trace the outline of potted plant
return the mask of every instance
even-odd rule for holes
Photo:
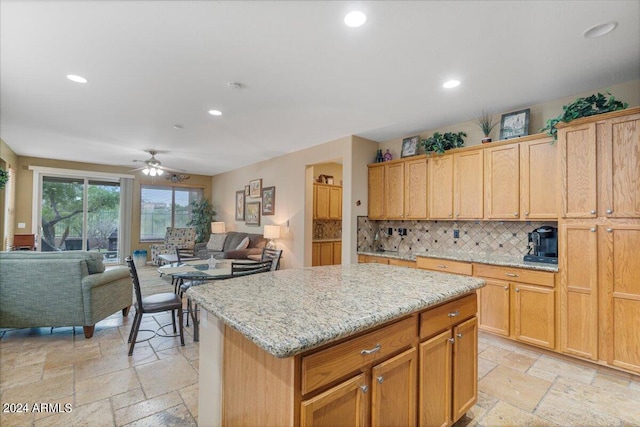
[[[618,110],[626,109],[629,104],[617,100],[612,96],[610,92],[607,92],[608,100],[605,95],[599,93],[586,97],[577,99],[570,104],[563,106],[563,113],[557,117],[547,120],[546,125],[540,131],[545,132],[555,140],[557,140],[557,130],[555,126],[560,122],[567,123],[576,119]]]
[[[191,204],[192,219],[187,224],[187,226],[193,226],[196,230],[196,243],[200,243],[207,242],[211,233],[210,229],[211,223],[214,219],[216,213],[208,199],[204,198],[199,201],[192,201]]]
[[[489,135],[492,130],[498,123],[497,121],[494,121],[492,116],[487,112],[483,110],[480,115],[476,118],[476,122],[482,131],[485,137],[481,140],[482,144],[491,142],[492,140]]]
[[[0,169],[0,190],[2,190],[5,186],[9,179],[9,173],[2,169]]]
[[[467,137],[466,133],[462,132],[455,133],[449,132],[442,134],[436,131],[431,137],[421,140],[421,141],[426,153],[436,152],[441,154],[445,151],[454,148],[458,148],[464,146],[464,142],[463,137]]]

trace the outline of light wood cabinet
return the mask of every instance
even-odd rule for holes
[[[420,357],[419,375],[420,379],[419,406],[419,426],[450,426],[463,416],[477,401],[477,325],[475,295],[441,306],[439,313],[429,313],[429,319],[424,319],[426,313],[421,316],[421,336],[428,338],[419,345]],[[471,310],[464,309],[470,302],[473,306]],[[433,323],[441,325],[441,328],[434,329]],[[425,327],[430,328],[426,332]]]
[[[404,162],[393,162],[385,165],[384,190],[384,216],[388,219],[404,219],[404,214],[405,180],[404,172],[405,170],[405,166]]]
[[[383,219],[385,214],[384,207],[385,171],[383,163],[368,165],[368,217],[371,219]]]
[[[550,137],[543,137],[520,143],[520,171],[521,175],[520,182],[520,218],[527,220],[550,219],[557,220],[558,215],[557,166],[558,147]]]
[[[417,368],[418,360],[416,348],[412,348],[372,368],[371,407],[371,427],[402,426],[412,427],[416,425],[417,379]]]
[[[486,286],[478,291],[479,299],[479,328],[494,333],[531,344],[550,349],[555,349],[556,308],[555,301],[555,273],[507,267],[493,266],[482,264],[474,264],[474,276],[483,278],[488,282]]]
[[[315,397],[301,403],[301,418],[300,427],[315,427],[354,426],[361,427],[366,426],[368,407],[366,396],[362,391],[363,387],[367,387],[365,375],[361,374],[338,385]]]
[[[454,210],[456,219],[483,219],[484,192],[483,185],[484,176],[483,167],[484,163],[482,150],[476,150],[454,154]]]
[[[405,192],[404,215],[405,219],[427,219],[427,158],[421,158],[414,160],[407,160],[405,163]]]
[[[416,257],[417,267],[424,269],[464,275],[472,275],[472,264],[467,262],[434,258],[420,257]]]
[[[454,155],[434,155],[429,158],[428,179],[428,208],[429,218],[434,219],[453,219],[454,207]]]
[[[487,219],[518,219],[520,216],[520,147],[518,143],[511,145],[505,145],[484,149],[485,163],[485,206]]]
[[[342,218],[342,188],[343,187],[325,184],[318,184],[314,183],[314,219],[325,219],[336,220]]]
[[[597,213],[596,186],[596,153],[595,122],[582,125],[569,128],[562,128],[558,130],[558,143],[560,150],[560,154],[561,210],[562,218],[595,218]]]
[[[320,266],[341,264],[341,241],[331,241],[327,242],[312,242],[312,266]]]

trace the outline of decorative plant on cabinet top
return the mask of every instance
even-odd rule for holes
[[[480,115],[476,118],[476,122],[480,129],[482,130],[484,137],[482,140],[482,143],[487,143],[493,141],[489,136],[493,128],[498,124],[489,113],[483,110]]]
[[[443,134],[436,132],[430,137],[422,140],[421,143],[425,149],[426,153],[436,152],[442,154],[447,150],[464,146],[464,142],[463,137],[467,137],[466,133],[462,132],[455,133],[449,132]]]
[[[579,98],[570,104],[563,106],[563,113],[557,117],[548,120],[545,126],[539,131],[545,132],[555,140],[557,140],[557,133],[556,124],[560,122],[567,123],[579,118],[620,110],[628,108],[628,104],[617,100],[612,96],[610,92],[606,92],[609,98],[600,93],[594,94],[588,97],[583,98]]]

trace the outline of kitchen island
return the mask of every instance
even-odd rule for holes
[[[483,286],[484,280],[441,273],[370,264],[358,264],[277,271],[222,281],[191,288],[187,293],[201,308],[199,425],[369,425],[384,424],[383,417],[404,417],[410,423],[435,417],[426,408],[454,421],[475,402],[477,378],[477,331],[475,290]],[[453,388],[450,397],[441,389],[428,389],[439,384]],[[436,403],[427,406],[423,399],[435,399]],[[424,375],[432,375],[435,381],[425,381]],[[460,390],[453,390],[460,383]]]

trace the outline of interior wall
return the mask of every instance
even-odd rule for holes
[[[276,241],[278,248],[283,249],[283,267],[288,268],[297,268],[311,265],[313,179],[314,165],[330,162],[338,158],[343,158],[343,263],[357,262],[356,251],[356,220],[351,208],[353,196],[361,197],[362,192],[366,193],[366,178],[362,180],[362,173],[366,174],[366,164],[374,159],[378,143],[370,141],[366,144],[362,144],[363,139],[354,137],[346,137],[221,174],[213,176],[213,204],[219,213],[218,218],[226,223],[227,230],[262,233],[264,224],[276,224],[282,226],[281,238]],[[244,222],[235,220],[235,192],[242,190],[251,180],[261,178],[264,186],[276,186],[275,215],[262,217],[260,227],[247,226]],[[357,160],[353,166],[353,145],[358,145],[357,155],[363,155],[363,159]],[[354,192],[353,186],[354,182],[363,187]]]
[[[329,163],[325,163],[317,164],[313,166],[313,176],[316,180],[320,174],[321,175],[332,176],[334,180],[333,184],[342,186],[343,176],[343,165],[339,163],[331,162]]]
[[[530,108],[529,134],[539,133],[540,129],[545,126],[547,120],[559,116],[563,110],[563,106],[568,104],[580,97],[585,97],[599,92],[604,94],[608,91],[618,100],[625,102],[631,107],[640,105],[640,79],[608,87],[596,89],[581,93],[534,105],[517,105],[508,111],[500,112],[493,115],[494,120],[498,123],[490,135],[494,142],[499,139],[500,131],[500,122],[502,114]],[[466,133],[465,146],[479,145],[484,136],[474,120],[462,122],[419,132],[420,139],[427,138],[435,132],[452,132],[456,133],[462,131]],[[400,158],[402,139],[414,135],[406,135],[379,143],[383,153],[388,148],[395,159]],[[417,154],[424,154],[424,149],[420,146]],[[486,109],[491,112],[490,105]]]
[[[140,203],[141,185],[148,185],[152,184],[164,186],[185,187],[198,187],[203,189],[204,196],[208,198],[211,193],[211,177],[202,175],[190,175],[190,179],[184,183],[173,184],[163,177],[159,177],[154,180],[150,177],[144,175],[140,172],[130,172],[132,167],[110,166],[97,164],[65,161],[21,156],[18,159],[16,197],[16,228],[18,222],[26,223],[26,229],[15,229],[15,233],[36,233],[32,226],[34,213],[32,209],[33,205],[33,171],[29,170],[29,166],[36,166],[121,174],[135,175],[133,195],[132,232],[130,245],[131,250],[146,249],[150,260],[150,242],[141,242],[139,238],[140,234]]]
[[[11,148],[0,138],[0,167],[4,170],[11,168],[17,169],[18,162],[18,158]],[[0,248],[2,248],[6,237],[4,232],[6,219],[5,214],[5,209],[6,185],[0,192]],[[16,178],[16,189],[17,187],[17,180]]]

